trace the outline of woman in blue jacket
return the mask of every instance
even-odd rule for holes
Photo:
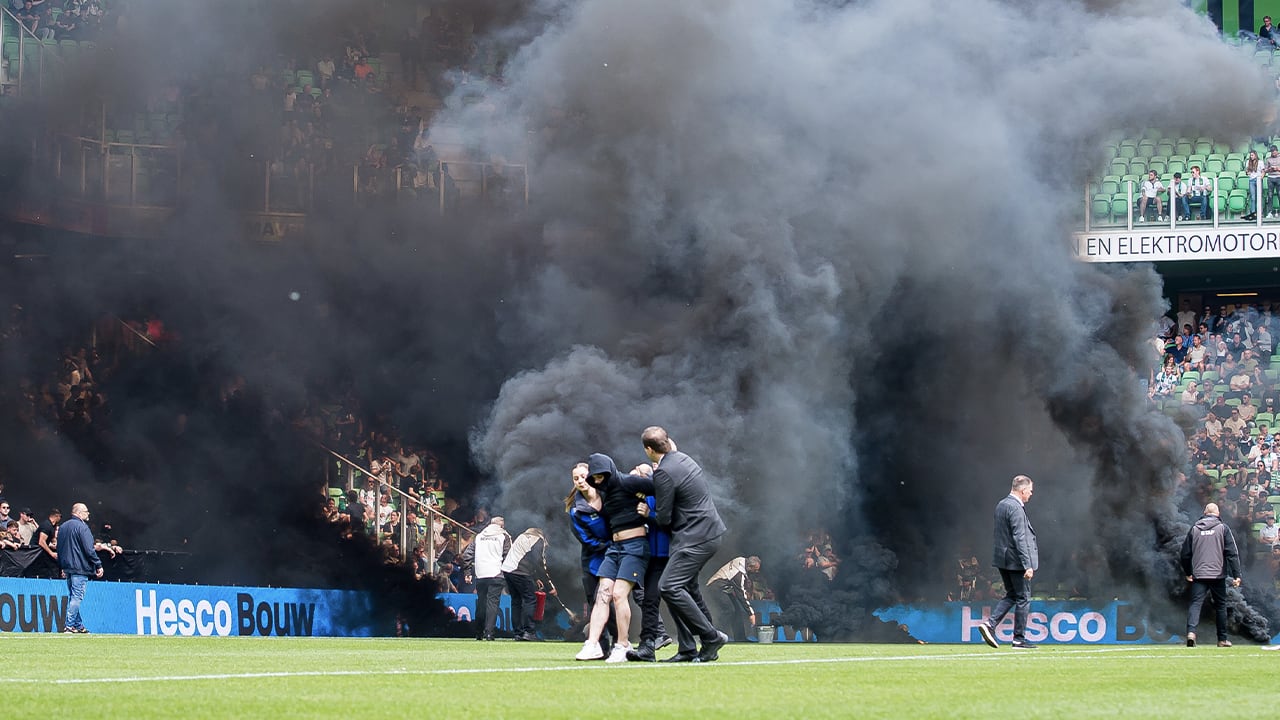
[[[593,607],[599,579],[595,576],[610,542],[610,534],[607,523],[601,512],[603,500],[598,491],[587,482],[588,468],[587,463],[578,463],[572,470],[573,489],[565,499],[565,511],[569,515],[573,531],[581,546],[582,581],[587,608]],[[613,643],[607,632],[601,638],[602,649],[607,656]]]

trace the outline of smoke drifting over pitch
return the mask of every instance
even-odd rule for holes
[[[846,560],[838,586],[855,594],[940,599],[962,553],[988,562],[991,507],[1017,471],[1039,480],[1033,510],[1046,554],[1046,579],[1116,595],[1157,600],[1181,591],[1172,555],[1186,527],[1171,494],[1183,458],[1181,435],[1168,421],[1147,412],[1135,381],[1151,360],[1141,344],[1163,309],[1159,279],[1148,267],[1098,268],[1072,261],[1065,238],[1102,141],[1111,131],[1152,126],[1224,137],[1247,136],[1262,125],[1269,104],[1264,76],[1219,42],[1208,24],[1172,2],[1063,4],[906,2],[809,3],[586,0],[565,5],[508,66],[506,86],[488,88],[482,103],[454,103],[440,121],[475,129],[477,141],[503,155],[530,142],[538,207],[579,231],[551,228],[502,317],[504,338],[529,351],[528,370],[507,381],[473,448],[501,484],[499,507],[555,510],[546,499],[568,487],[568,467],[591,450],[609,451],[622,467],[641,460],[639,430],[660,423],[711,473],[735,533],[729,549],[792,563],[805,529],[830,527]],[[1191,83],[1171,66],[1174,58],[1214,81]]]

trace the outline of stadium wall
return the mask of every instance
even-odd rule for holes
[[[360,592],[306,589],[89,582],[81,612],[85,625],[91,632],[138,635],[221,636],[372,636],[371,607],[368,596]],[[14,578],[0,578],[0,631],[57,633],[65,627],[67,595],[66,581]]]
[[[1121,601],[1097,604],[1080,601],[1033,601],[1027,629],[1027,639],[1033,642],[1076,644],[1117,644],[1122,645],[1180,643],[1184,638],[1148,620],[1137,606]],[[930,643],[984,643],[976,628],[990,613],[994,603],[951,602],[925,606],[900,605],[875,611],[877,618],[897,623],[915,639]],[[1012,611],[997,628],[997,637],[1003,642],[1012,641],[1013,617]],[[1271,641],[1280,644],[1280,634]],[[1211,617],[1207,627],[1212,628]]]

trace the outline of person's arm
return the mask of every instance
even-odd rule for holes
[[[48,541],[49,536],[44,531],[40,531],[38,535],[38,546],[46,552],[52,559],[57,560],[58,557],[56,552],[49,546]]]
[[[674,502],[674,483],[668,472],[660,468],[656,468],[653,475],[653,495],[655,499],[655,510],[654,517],[659,527],[671,527]]]
[[[589,521],[575,510],[571,509],[570,513],[571,523],[572,527],[577,538],[582,545],[594,551],[602,550],[608,547],[608,542],[598,536],[593,532]]]
[[[95,570],[95,577],[101,578],[103,574],[103,565],[101,560],[97,553],[95,546],[95,542],[91,531],[85,523],[79,523],[78,533],[80,538],[80,542],[84,545],[87,556],[92,560]]]
[[[625,474],[617,477],[617,480],[622,488],[628,493],[648,495],[654,494],[654,482],[652,478],[637,474]]]
[[[1025,572],[1033,574],[1032,561],[1030,546],[1029,524],[1024,510],[1010,513],[1009,519],[1012,539],[1021,564]],[[1031,574],[1027,574],[1026,577],[1030,578]]]
[[[1224,552],[1225,568],[1233,583],[1238,586],[1242,576],[1238,548],[1233,535],[1229,527],[1224,524]]]
[[[1180,564],[1184,575],[1189,582],[1193,580],[1192,569],[1192,535],[1189,531],[1181,548],[1180,557]]]

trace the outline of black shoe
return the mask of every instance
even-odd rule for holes
[[[1025,640],[1016,640],[1011,643],[1011,647],[1017,649],[1035,649],[1039,646]]]
[[[984,642],[992,648],[999,648],[999,643],[992,629],[988,624],[984,622],[977,627]]]
[[[535,633],[527,632],[523,632],[515,635],[514,639],[518,641],[535,642],[541,642],[542,638]]]
[[[493,633],[487,633],[483,636],[483,640],[488,641],[494,641],[495,637]]]
[[[712,662],[718,660],[718,652],[728,641],[728,636],[722,632],[717,631],[717,637],[712,640],[703,642],[702,647],[695,661],[698,662]]]
[[[672,644],[673,640],[668,635],[663,635],[656,639],[653,644],[655,651],[660,650]]]
[[[698,653],[694,651],[681,651],[675,655],[661,661],[661,662],[674,663],[693,662],[698,657]]]
[[[1186,638],[1186,646],[1190,648],[1196,647],[1196,632],[1188,632]]]
[[[626,652],[626,657],[628,661],[639,662],[656,662],[655,649],[652,643],[648,641],[644,641],[636,648]]]

